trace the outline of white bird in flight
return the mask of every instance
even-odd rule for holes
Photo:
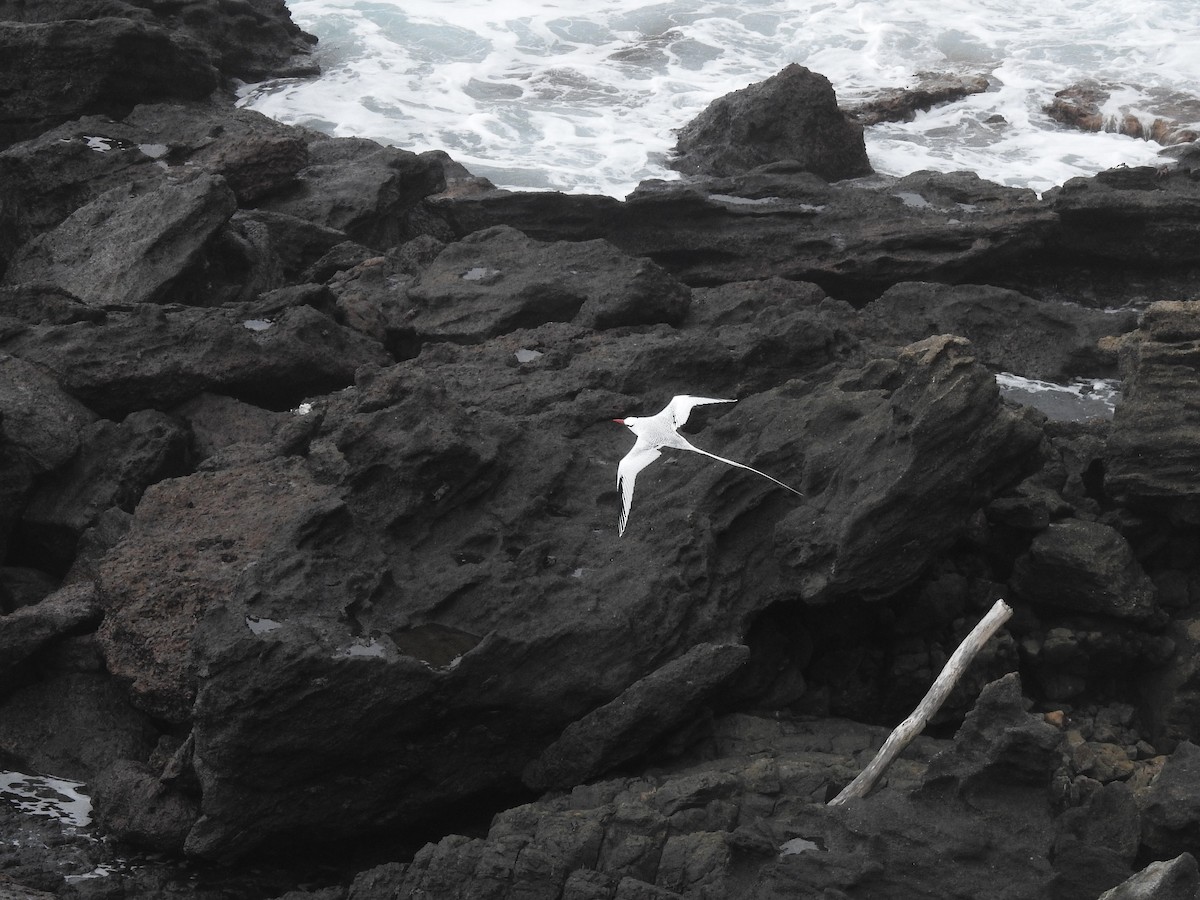
[[[660,447],[692,451],[733,466],[751,471],[799,495],[800,492],[767,474],[747,465],[722,457],[696,447],[678,433],[678,429],[685,424],[693,408],[698,405],[737,402],[733,400],[677,395],[656,415],[645,417],[628,417],[611,421],[626,425],[637,437],[635,444],[618,465],[616,483],[622,495],[623,507],[619,522],[619,535],[624,535],[633,497],[635,480],[638,473],[661,455]]]

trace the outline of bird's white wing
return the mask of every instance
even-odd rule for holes
[[[660,451],[640,439],[620,462],[617,469],[616,484],[622,495],[622,510],[619,521],[619,536],[624,533],[631,507],[636,477],[638,473],[661,455]]]
[[[700,397],[688,395],[676,395],[668,404],[664,411],[668,411],[674,428],[677,429],[686,423],[693,408],[698,405],[717,403],[729,403],[736,402],[735,400]]]

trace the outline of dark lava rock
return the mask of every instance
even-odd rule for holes
[[[713,101],[701,114],[681,129],[670,166],[686,174],[722,177],[739,174],[772,162],[795,161],[801,169],[832,181],[872,174],[860,126],[850,123],[837,105],[833,89],[827,78],[794,63],[766,80]]]
[[[435,153],[417,154],[358,138],[337,139],[311,134],[307,163],[287,189],[275,192],[257,202],[258,208],[283,213],[343,232],[350,238],[375,249],[385,249],[420,234],[422,228],[409,222],[407,214],[420,200],[443,189],[445,180],[440,157]]]
[[[1160,267],[1176,270],[1194,268],[1200,260],[1200,223],[1195,214],[1200,195],[1200,181],[1190,177],[1186,171],[1166,171],[1147,166],[1110,169],[1091,178],[1074,178],[1044,194],[1045,199],[1061,222],[1056,241],[1060,250],[1083,259],[1090,259],[1103,269],[1112,269],[1115,263],[1134,264],[1138,267]]]
[[[1089,81],[1075,84],[1056,92],[1054,100],[1045,107],[1045,112],[1057,122],[1085,131],[1114,133],[1153,141],[1165,145],[1193,142],[1200,135],[1192,125],[1200,116],[1200,102],[1191,97],[1180,103],[1179,98],[1161,97],[1163,107],[1172,109],[1176,116],[1156,116],[1147,122],[1141,113],[1127,106],[1114,113],[1106,113],[1105,108],[1111,106],[1112,93],[1128,90],[1127,86]]]
[[[1028,552],[1016,561],[1013,577],[1013,587],[1021,596],[1034,604],[1151,623],[1162,620],[1163,615],[1157,604],[1155,587],[1138,563],[1128,542],[1114,529],[1104,524],[1076,519],[1053,523],[1035,537]]]
[[[95,780],[92,790],[95,805],[101,812],[99,823],[104,833],[114,839],[151,851],[169,851],[179,846],[198,815],[196,803],[190,798],[169,786],[147,765],[130,760],[118,760],[103,770]]]
[[[933,758],[926,773],[922,790],[931,794],[950,790],[961,796],[995,796],[1006,782],[1017,785],[1046,785],[1061,762],[1062,732],[1028,710],[1028,703],[1022,695],[1020,678],[1014,672],[986,686],[955,736],[953,747]]]
[[[1138,319],[1135,311],[1106,312],[1049,301],[1039,301],[1011,290],[981,285],[950,285],[923,283],[903,283],[892,287],[865,308],[863,313],[883,326],[882,338],[893,343],[911,342],[931,333],[950,333],[969,338],[981,362],[993,369],[1048,381],[1063,381],[1080,375],[1093,377],[1116,374],[1116,353],[1099,349],[1098,344],[1104,338],[1124,334],[1136,328]]]
[[[117,187],[76,211],[53,230],[26,243],[13,260],[4,278],[8,284],[35,282],[53,284],[96,307],[167,301],[174,283],[194,263],[210,238],[231,216],[237,205],[233,194],[220,178],[204,176],[177,184],[167,184],[139,195]]]
[[[42,22],[0,21],[0,92],[6,100],[0,123],[0,147],[33,136],[68,119],[93,114],[122,117],[139,103],[170,99],[204,99],[220,85],[220,75],[202,46],[185,34],[175,33],[157,25],[124,17],[110,16],[101,18],[57,18]]]
[[[1200,747],[1186,740],[1178,746],[1141,800],[1143,830],[1142,839],[1155,855],[1168,858],[1195,847],[1200,835]]]
[[[109,313],[101,323],[79,323],[63,326],[35,326],[0,342],[0,352],[8,352],[55,375],[66,391],[103,415],[118,418],[144,408],[168,409],[204,391],[219,391],[272,409],[288,409],[309,395],[337,389],[351,383],[357,366],[388,361],[381,348],[308,305],[286,306],[258,303],[210,310],[174,305],[145,305]]]
[[[472,344],[507,332],[555,321],[571,321],[596,329],[664,322],[678,325],[688,310],[690,291],[653,263],[629,257],[605,241],[539,243],[513,229],[501,226],[471,235],[443,250],[406,291],[412,307],[406,319],[422,341],[448,340]]]
[[[749,649],[740,645],[715,645],[701,644],[631,686],[612,701],[571,724],[556,741],[525,769],[522,781],[536,790],[567,789],[642,755],[653,741],[662,735],[664,728],[679,727],[697,716],[700,706],[733,677],[749,658]]]
[[[1100,896],[1097,900],[1192,900],[1200,890],[1200,875],[1195,858],[1190,852],[1185,852],[1174,858],[1151,863],[1143,870]]]
[[[1200,302],[1161,301],[1147,309],[1140,329],[1123,342],[1120,357],[1125,393],[1114,418],[1113,431],[1107,443],[1105,487],[1119,501],[1160,509],[1185,522],[1200,523],[1200,484],[1195,476],[1200,469],[1200,414],[1193,400],[1200,388],[1200,364],[1195,355],[1195,342],[1200,336]]]
[[[884,122],[911,121],[918,111],[926,111],[935,106],[955,101],[988,90],[990,82],[987,76],[981,75],[968,76],[926,72],[918,74],[916,84],[911,87],[887,90],[843,109],[850,119],[864,127]]]
[[[793,163],[781,163],[732,177],[683,182],[645,182],[622,205],[609,198],[517,194],[501,191],[433,199],[429,204],[461,234],[505,223],[541,240],[553,240],[564,231],[574,239],[605,238],[629,254],[648,257],[692,287],[777,277],[815,283],[837,298],[861,305],[899,281],[994,283],[1026,268],[1030,257],[1044,250],[1058,219],[1028,190],[1002,187],[969,173],[918,172],[900,179],[883,177],[830,184]]]
[[[78,632],[99,623],[101,611],[94,585],[87,583],[66,586],[35,604],[23,606],[14,611],[0,617],[0,695],[7,692],[6,676],[11,668],[26,659],[48,642],[74,632]]]

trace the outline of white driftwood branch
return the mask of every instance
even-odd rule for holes
[[[842,790],[828,805],[840,805],[852,798],[865,796],[872,788],[895,758],[924,728],[928,721],[938,710],[977,654],[997,630],[1011,617],[1013,610],[1002,600],[998,600],[954,652],[916,709],[899,725],[894,729],[874,758],[853,781]]]

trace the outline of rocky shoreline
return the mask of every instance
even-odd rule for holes
[[[923,87],[846,115],[824,78],[798,66],[719,101],[680,136],[681,181],[644,183],[629,199],[499,191],[446,157],[319,135],[233,107],[232,80],[312,73],[311,44],[278,1],[68,2],[6,6],[0,37],[0,611],[0,768],[80,780],[93,800],[92,830],[27,815],[0,795],[0,898],[564,898],[568,900],[771,897],[1195,897],[1200,807],[1200,361],[1200,174],[1186,145],[1161,169],[1114,169],[1038,196],[962,174],[873,175],[859,123],[985,88],[976,82]],[[618,538],[615,469],[630,440],[611,418],[655,412],[677,392],[739,399],[693,413],[689,439],[796,485],[798,498],[738,469],[667,456],[641,476],[628,532]],[[1017,611],[930,727],[868,798],[827,806],[919,699],[959,641],[1001,596]],[[1043,412],[1000,391],[1001,374],[1062,384],[1120,379],[1115,413]]]

